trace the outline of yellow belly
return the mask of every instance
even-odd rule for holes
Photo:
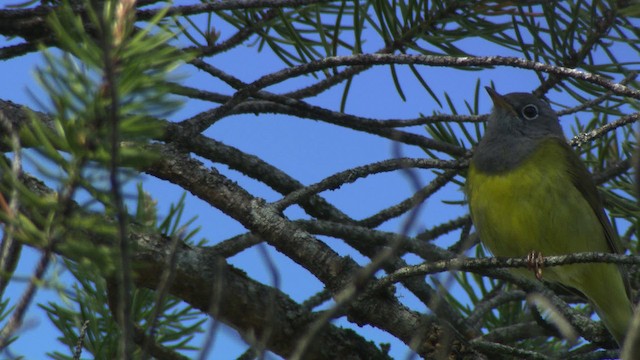
[[[466,190],[474,224],[484,245],[496,256],[521,257],[533,251],[537,251],[546,256],[589,251],[610,252],[603,229],[590,205],[573,184],[567,172],[566,148],[552,141],[546,141],[517,169],[501,174],[492,174],[482,173],[472,163],[469,170]],[[572,286],[580,288],[574,281],[581,282],[587,279],[561,279],[566,276],[574,277],[579,274],[566,274],[568,269],[570,273],[579,272],[581,266],[566,267],[564,276],[558,276],[557,271],[552,269],[546,269],[544,277],[549,280],[573,283]]]

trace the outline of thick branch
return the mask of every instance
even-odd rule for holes
[[[245,273],[229,265],[213,252],[197,247],[190,247],[183,244],[178,249],[175,277],[170,287],[170,293],[184,300],[196,308],[211,314],[212,309],[216,308],[217,319],[235,328],[249,341],[247,336],[260,338],[268,332],[267,348],[286,358],[294,349],[297,335],[303,334],[307,325],[315,319],[315,315],[309,314],[305,309],[279,290],[261,284],[247,277]],[[374,345],[361,338],[353,332],[329,326],[321,333],[308,354],[310,358],[323,359],[357,358],[364,359],[388,359],[388,357]],[[170,239],[156,235],[141,233],[133,233],[131,237],[137,245],[133,261],[141,268],[137,275],[137,285],[155,289],[158,285],[159,278],[168,260]],[[212,299],[218,299],[217,303],[212,303]]]
[[[180,243],[176,250],[173,280],[169,286],[169,293],[181,299],[206,313],[217,315],[217,319],[236,329],[246,339],[268,333],[267,348],[285,357],[291,353],[296,343],[296,335],[302,334],[308,324],[314,321],[316,317],[279,290],[259,283],[251,279],[243,272],[231,266],[211,248],[195,247]],[[155,289],[159,286],[171,257],[171,239],[132,223],[128,228],[128,239],[132,244],[132,261],[136,272],[133,278],[137,286]],[[309,358],[318,359],[340,359],[345,358],[368,359],[388,359],[387,355],[371,343],[352,332],[329,325],[319,333],[317,341],[313,343]],[[114,238],[107,236],[102,232],[89,233],[84,230],[70,230],[67,237],[68,241],[91,241],[94,246],[113,248],[117,246]],[[86,254],[74,250],[73,246],[68,247],[66,239],[61,239],[54,251],[58,254],[77,261],[86,261]],[[49,196],[54,193],[42,183],[24,173],[21,180],[31,191],[42,196]],[[84,216],[96,216],[115,225],[113,220],[88,213]]]
[[[350,258],[340,256],[322,242],[286,219],[272,207],[260,199],[253,197],[240,187],[219,174],[213,169],[207,169],[200,163],[182,154],[170,146],[158,146],[153,149],[161,154],[161,160],[148,167],[145,171],[154,176],[177,184],[237,220],[247,228],[260,236],[283,253],[309,271],[320,280],[335,294],[351,284],[360,267]],[[389,332],[410,346],[417,330],[421,328],[422,320],[421,315],[405,307],[396,298],[374,295],[354,302],[348,312],[350,321],[360,324],[369,324]],[[419,344],[416,351],[425,354],[429,351],[430,344]]]

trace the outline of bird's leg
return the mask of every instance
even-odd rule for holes
[[[538,280],[542,280],[543,257],[542,253],[534,250],[530,252],[527,256],[528,268],[533,271],[534,275]]]

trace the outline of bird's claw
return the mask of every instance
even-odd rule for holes
[[[542,253],[537,251],[532,251],[527,255],[528,269],[532,270],[535,276],[538,280],[542,280],[543,257]]]

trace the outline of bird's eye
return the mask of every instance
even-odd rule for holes
[[[537,106],[536,106],[532,104],[528,104],[522,108],[521,113],[524,118],[528,120],[532,120],[538,117],[538,115],[539,115]]]

